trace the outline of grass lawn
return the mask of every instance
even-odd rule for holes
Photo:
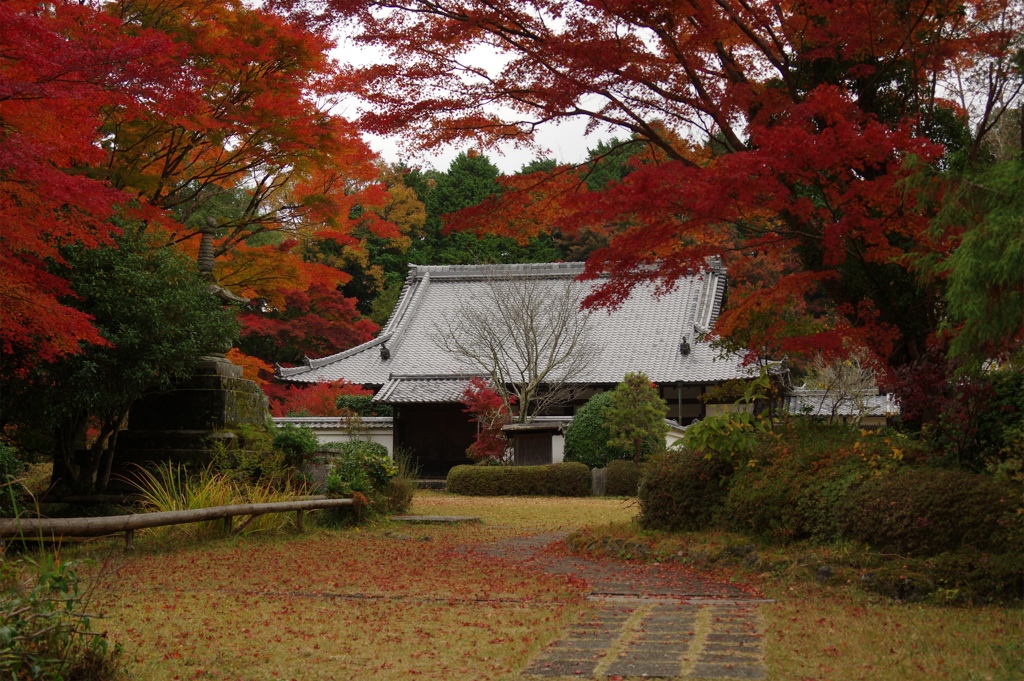
[[[96,624],[124,646],[135,676],[144,679],[366,679],[370,678],[493,679],[514,676],[527,660],[588,606],[579,588],[565,578],[531,574],[459,551],[459,546],[517,535],[563,530],[627,519],[634,513],[629,501],[602,499],[468,499],[427,492],[417,495],[412,514],[479,515],[483,524],[454,526],[382,524],[356,530],[314,530],[300,537],[284,535],[211,541],[181,547],[139,536],[135,556],[110,555],[100,604],[108,617]]]
[[[315,529],[301,536],[283,534],[192,542],[138,536],[136,554],[124,557],[112,540],[98,604],[108,617],[94,624],[122,645],[137,679],[514,679],[529,659],[589,607],[577,582],[566,578],[527,573],[503,563],[465,553],[460,546],[512,536],[626,522],[636,511],[629,501],[612,499],[468,498],[426,492],[416,495],[413,514],[480,515],[484,523],[449,527],[384,523],[367,528],[340,530]],[[1003,608],[964,609],[894,604],[862,594],[805,583],[786,584],[765,580],[758,587],[777,602],[763,607],[769,679],[980,679],[1024,679],[1022,611]]]

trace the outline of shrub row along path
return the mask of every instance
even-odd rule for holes
[[[708,581],[692,573],[655,565],[640,565],[614,561],[599,561],[545,550],[553,543],[564,538],[565,534],[547,534],[503,540],[472,549],[489,556],[517,563],[524,569],[571,575],[586,581],[594,607],[585,619],[571,627],[526,667],[522,677],[568,677],[581,678],[628,677],[700,679],[764,679],[765,673],[762,640],[763,623],[758,612],[759,601],[734,586]]]

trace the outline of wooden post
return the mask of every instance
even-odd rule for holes
[[[125,531],[125,551],[130,552],[134,550],[134,529],[129,529]]]
[[[230,536],[233,532],[233,516],[225,516],[223,520],[223,531],[225,535]]]
[[[296,521],[297,529],[299,533],[304,533],[304,511],[301,509],[296,511],[297,515]]]

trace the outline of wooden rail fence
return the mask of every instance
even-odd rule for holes
[[[231,505],[189,510],[156,512],[126,515],[83,518],[50,519],[28,518],[0,519],[0,539],[17,538],[33,539],[37,538],[52,539],[125,533],[125,549],[129,551],[134,548],[134,531],[139,529],[224,519],[226,533],[239,532],[254,518],[264,514],[296,511],[296,524],[299,531],[304,531],[303,515],[305,511],[354,505],[352,499],[322,499]],[[250,516],[239,528],[232,527],[235,516]]]

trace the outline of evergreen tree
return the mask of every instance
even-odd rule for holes
[[[660,396],[645,373],[630,373],[625,376],[623,381],[613,391],[610,403],[605,412],[609,427],[609,445],[633,450],[633,461],[639,463],[642,451],[646,446],[659,450],[664,448],[664,438],[669,429],[665,419],[667,411],[667,404]]]

